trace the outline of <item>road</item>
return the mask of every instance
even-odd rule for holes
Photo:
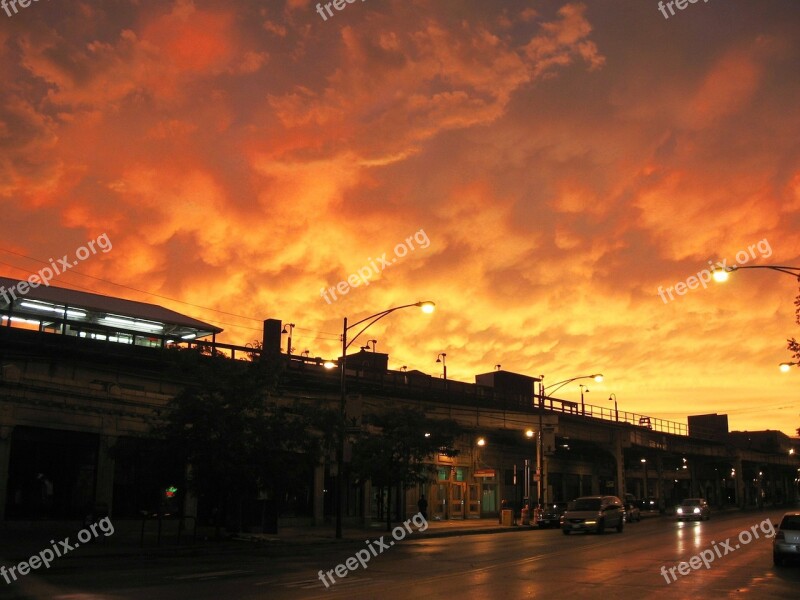
[[[3,584],[0,595],[11,598],[104,600],[128,599],[163,600],[177,599],[372,599],[389,600],[410,598],[476,600],[490,598],[524,599],[529,598],[633,599],[650,598],[797,598],[800,581],[800,564],[776,569],[772,563],[769,523],[779,520],[780,512],[716,514],[706,522],[678,523],[667,517],[653,517],[627,525],[623,533],[562,535],[557,529],[425,539],[421,533],[410,534],[402,541],[378,551],[380,532],[368,536],[376,552],[363,567],[327,587],[318,579],[318,571],[329,571],[368,545],[363,542],[348,541],[315,546],[258,548],[247,546],[222,554],[191,558],[99,558],[88,561],[70,561],[10,586]],[[681,576],[677,564],[705,551],[711,568],[685,566]]]

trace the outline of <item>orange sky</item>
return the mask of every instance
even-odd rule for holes
[[[737,252],[753,247],[746,264],[800,264],[800,76],[800,4],[795,0],[715,0],[693,4],[665,20],[655,1],[371,0],[349,4],[324,21],[307,0],[79,0],[33,3],[10,18],[0,9],[0,275],[24,279],[42,266],[18,254],[48,261],[106,232],[114,250],[91,257],[52,283],[160,304],[224,327],[223,341],[241,344],[260,338],[261,319],[272,317],[296,323],[293,346],[314,356],[336,356],[342,316],[355,320],[392,306],[430,298],[438,304],[434,316],[404,310],[384,319],[358,342],[377,338],[379,351],[390,353],[390,364],[440,374],[436,354],[447,352],[448,377],[468,381],[495,366],[553,381],[600,370],[607,379],[590,387],[587,403],[609,405],[608,394],[615,392],[621,409],[674,420],[705,412],[728,412],[732,429],[778,429],[793,435],[800,422],[796,392],[799,373],[779,374],[776,364],[790,359],[785,338],[798,334],[793,305],[798,283],[786,275],[763,270],[740,271],[727,285],[694,289],[665,303],[657,293],[702,271],[710,260],[736,261]],[[372,280],[327,301],[319,294],[360,270]],[[561,389],[564,399],[580,399],[577,383]],[[176,299],[170,302],[114,283]]]

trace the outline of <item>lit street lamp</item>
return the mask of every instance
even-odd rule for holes
[[[579,376],[560,381],[545,387],[544,384],[544,375],[540,375],[539,388],[539,430],[537,452],[537,471],[538,475],[537,486],[537,501],[544,506],[546,503],[542,493],[547,491],[544,482],[546,479],[546,463],[543,453],[543,414],[545,402],[545,398],[565,385],[576,380],[588,378],[593,379],[597,382],[603,382],[603,374],[592,374],[594,375]],[[548,393],[548,389],[553,391]]]
[[[524,469],[523,471],[525,484],[524,485],[524,504],[529,507],[531,506],[530,493],[530,462],[527,457],[524,461]],[[532,439],[536,432],[529,428],[525,430],[525,435],[527,439]],[[540,499],[537,499],[537,503],[540,503]]]
[[[712,276],[715,281],[720,283],[728,280],[729,274],[742,269],[766,269],[786,273],[800,280],[800,267],[792,267],[776,265],[757,265],[745,266],[734,265],[720,269],[714,269]]]
[[[779,367],[780,371],[785,373],[790,371],[792,366],[796,366],[800,365],[800,363],[788,362],[783,362],[785,363],[780,363]]]
[[[582,379],[593,379],[598,383],[603,381],[603,374],[594,374],[592,375],[578,376],[564,380],[543,388],[542,394],[547,393],[547,397],[551,397],[553,393],[565,385],[574,381]],[[585,410],[583,402],[583,386],[581,387],[582,395],[582,415],[585,414]],[[544,395],[542,398],[542,406],[544,401]],[[548,392],[546,391],[552,388],[555,388]]]
[[[647,462],[647,458],[640,458],[642,465],[643,463],[644,475],[644,491],[643,498],[648,498],[648,483]]]
[[[340,391],[340,429],[337,450],[337,476],[335,482],[335,521],[335,537],[338,539],[342,538],[342,515],[343,469],[346,428],[346,366],[347,350],[354,341],[365,331],[376,322],[389,314],[398,310],[413,307],[419,307],[425,313],[431,314],[435,309],[435,304],[429,300],[415,303],[394,307],[369,316],[349,325],[347,317],[343,318],[342,343],[342,355],[339,364],[341,370]],[[348,342],[347,336],[348,330],[365,324]]]
[[[729,274],[741,269],[766,269],[784,273],[796,278],[800,284],[800,267],[796,267],[776,265],[759,265],[745,266],[734,265],[721,269],[714,269],[712,275],[713,279],[718,282],[724,282],[728,280]],[[782,372],[788,372],[791,366],[799,364],[797,363],[781,363],[779,366]]]

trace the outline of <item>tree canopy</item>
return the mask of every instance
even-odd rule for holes
[[[370,480],[375,487],[406,489],[428,481],[435,469],[430,458],[435,454],[458,455],[453,443],[460,432],[460,427],[455,421],[430,419],[422,412],[409,408],[396,408],[379,414],[365,415],[364,422],[367,429],[354,441],[352,467],[354,475],[361,480]],[[391,505],[387,509],[387,530],[391,528]]]

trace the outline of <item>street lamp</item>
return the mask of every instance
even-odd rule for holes
[[[347,317],[343,317],[342,342],[342,355],[339,364],[341,370],[340,391],[340,429],[337,451],[337,473],[335,491],[335,500],[336,512],[335,537],[338,539],[342,538],[342,515],[343,469],[346,428],[346,357],[347,350],[358,337],[371,326],[382,318],[395,311],[411,307],[418,307],[425,313],[429,314],[435,311],[435,304],[430,301],[422,301],[414,303],[398,306],[373,314],[349,325]],[[348,341],[347,337],[348,331],[363,324],[365,325]]]
[[[530,493],[530,462],[527,457],[524,461],[524,476],[525,480],[524,491],[524,502],[529,508],[531,504]],[[525,435],[527,439],[532,439],[535,433],[532,429],[529,428],[525,430]],[[540,501],[537,499],[537,503]]]
[[[642,465],[643,463],[644,475],[644,492],[643,496],[645,499],[649,497],[648,494],[648,489],[647,458],[640,458]]]
[[[283,328],[281,334],[288,334],[287,355],[291,355],[292,347],[292,332],[295,326],[295,323],[287,323]],[[287,330],[288,327],[288,332]]]
[[[800,363],[788,362],[783,362],[785,363],[780,363],[779,367],[780,371],[785,373],[790,371],[792,366],[796,366],[800,365]]]
[[[745,266],[734,265],[721,269],[714,269],[712,276],[715,281],[720,282],[724,282],[728,280],[729,274],[741,269],[766,269],[784,273],[796,278],[800,284],[800,267],[796,267],[777,265],[759,265]],[[782,372],[788,372],[791,366],[799,364],[797,363],[781,363],[779,366]]]
[[[609,397],[610,402],[613,398],[615,409],[615,421],[617,422],[619,421],[618,414],[617,401],[617,397],[615,393],[611,393]]]
[[[586,385],[582,384],[579,385],[581,392],[581,414],[585,416],[585,413],[584,392],[589,393],[590,391]]]
[[[598,382],[603,382],[603,374],[592,374],[594,375],[589,375],[573,377],[550,385],[545,388],[542,388],[541,404],[543,409],[545,393],[547,392],[547,397],[551,397],[553,393],[565,385],[574,381],[582,379],[592,379]],[[582,414],[585,414],[585,409],[583,403],[583,386],[582,389]],[[552,391],[546,392],[552,388]]]
[[[565,385],[576,380],[587,378],[593,379],[597,382],[603,382],[603,374],[592,374],[594,375],[579,376],[560,381],[545,387],[544,384],[544,375],[540,375],[539,388],[539,428],[537,450],[537,501],[544,506],[546,502],[544,497],[544,493],[547,489],[544,483],[546,479],[546,462],[543,451],[543,414],[545,402],[545,398]],[[547,390],[553,390],[548,393]]]
[[[603,381],[604,377],[602,374],[591,374],[593,375],[588,375],[573,377],[550,385],[544,388],[543,392],[547,392],[547,397],[551,397],[553,393],[565,385],[574,381],[582,379],[593,379],[598,383]],[[553,387],[552,391],[547,391],[552,389]]]
[[[796,278],[800,281],[800,267],[794,267],[775,265],[757,265],[745,266],[734,265],[720,269],[714,269],[712,276],[715,281],[720,283],[728,280],[729,274],[742,269],[766,269],[780,272],[788,274]]]
[[[440,353],[437,357],[436,363],[441,363],[443,367],[443,379],[447,381],[446,359],[446,353]]]

